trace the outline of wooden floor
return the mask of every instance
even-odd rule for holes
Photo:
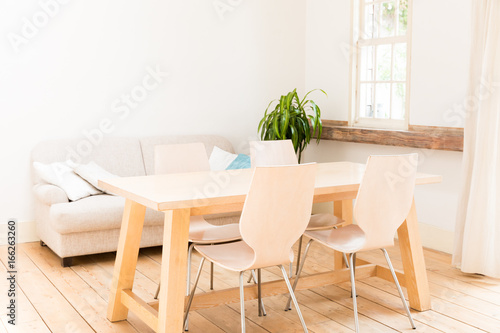
[[[72,268],[62,268],[57,257],[51,250],[36,243],[19,244],[17,251],[18,269],[18,331],[7,323],[5,297],[2,296],[0,332],[153,332],[132,313],[125,322],[111,323],[105,317],[115,255],[113,253],[79,257]],[[451,267],[449,255],[425,249],[425,255],[432,298],[432,310],[420,313],[412,310],[418,332],[500,332],[500,280],[465,274]],[[375,277],[357,281],[361,332],[412,332],[394,285],[381,279]],[[297,292],[297,297],[310,332],[353,332],[354,325],[349,283]],[[299,320],[295,311],[284,312],[285,295],[264,298],[267,313],[267,317],[257,317],[257,301],[246,301],[247,332],[302,332]],[[239,303],[197,311],[190,316],[190,332],[239,332],[240,322]],[[141,249],[135,280],[134,292],[148,301],[152,300],[160,276],[161,248]],[[305,274],[330,270],[333,256],[331,252],[315,244],[305,267]],[[215,273],[215,289],[238,286],[238,275],[216,268]],[[358,258],[378,263],[385,263],[381,252],[358,254]],[[209,264],[205,267],[199,284],[201,291],[207,290],[209,285]],[[280,273],[278,267],[262,271],[263,279],[276,279]],[[398,250],[397,246],[389,251],[396,269],[402,269]],[[6,275],[6,247],[1,247],[0,251],[2,263],[0,267],[2,277]],[[6,278],[0,278],[0,291],[4,296],[7,289]],[[199,257],[195,255],[193,266],[194,272],[199,262]]]

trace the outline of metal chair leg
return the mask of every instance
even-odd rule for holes
[[[301,273],[310,247],[313,241],[312,239],[311,239],[306,246],[306,247],[302,261],[296,276],[294,282],[292,290],[295,291]],[[285,307],[285,311],[291,310],[291,302],[292,300],[290,296]]]
[[[191,243],[188,249],[188,256],[187,273],[187,277],[186,296],[189,296],[190,294],[190,282],[191,268],[192,250],[194,246],[194,243]],[[154,299],[158,299],[159,292],[160,290],[161,282],[159,282],[157,289],[154,296]]]
[[[350,270],[351,290],[351,294],[353,302],[353,306],[355,323],[355,329],[356,333],[359,333],[359,324],[357,306],[356,291],[355,287],[354,258],[354,254],[350,254]]]
[[[195,243],[191,243],[188,249],[188,257],[187,276],[187,280],[186,295],[188,295],[190,294],[190,290],[191,284],[190,286],[191,278],[191,271],[192,255],[192,251],[194,247]]]
[[[255,281],[254,276],[253,277],[254,273],[253,269],[250,273],[249,278],[248,277],[247,283],[251,283],[252,279]]]
[[[199,280],[205,260],[204,256],[200,263],[200,265],[197,274],[194,286],[190,295],[185,313],[184,320],[184,330],[188,332],[188,322],[189,312],[194,296]]]
[[[156,290],[154,297],[154,299],[158,299],[160,289],[161,281],[160,281]]]
[[[299,239],[299,244],[297,258],[297,265],[295,274],[297,275],[298,274],[301,258],[301,253],[303,238],[303,234]],[[290,274],[290,279],[292,276],[292,274]]]
[[[398,281],[397,277],[386,249],[383,248],[381,249],[384,254],[389,267],[391,271],[392,276],[397,288],[404,307],[408,317],[411,325],[413,329],[416,329],[416,327],[413,320],[409,309],[403,294],[402,290]]]
[[[356,253],[354,253],[350,255],[354,258],[352,259],[353,265],[353,267],[352,271],[354,275],[354,279],[355,278],[356,266]],[[352,286],[351,287],[351,298],[353,297]],[[350,264],[349,267],[347,268],[350,268]],[[344,254],[345,256],[345,253]]]
[[[241,321],[241,332],[244,333],[246,332],[245,327],[245,316],[244,297],[244,292],[243,277],[244,271],[243,271],[241,272],[240,273],[240,301]]]
[[[253,277],[254,283],[258,285],[258,309],[259,317],[268,315],[265,309],[261,294],[261,273],[259,268],[258,270],[258,277],[256,277],[255,272],[255,270],[251,270],[251,276]]]
[[[298,315],[304,331],[306,333],[308,332],[307,328],[296,299],[294,292],[290,284],[290,282],[288,278],[287,273],[283,265],[278,266],[281,268],[283,276],[290,294],[291,299],[292,299]]]
[[[210,273],[210,290],[213,290],[213,282],[214,268],[214,264],[215,263],[211,262]]]

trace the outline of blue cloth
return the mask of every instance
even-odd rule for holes
[[[226,169],[226,170],[243,169],[247,169],[251,167],[251,163],[250,156],[243,154],[238,154],[238,155],[230,164]]]

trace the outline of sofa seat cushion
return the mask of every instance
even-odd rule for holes
[[[103,230],[116,229],[120,228],[124,209],[125,199],[121,197],[103,194],[84,198],[75,202],[61,203],[52,205],[50,209],[50,218],[52,226],[58,233],[63,234]],[[164,213],[155,211],[147,208],[145,220],[145,225],[162,225],[164,221]]]

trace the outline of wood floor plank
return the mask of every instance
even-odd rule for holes
[[[488,316],[494,319],[500,320],[500,306],[496,304],[500,302],[500,296],[487,290],[465,282],[447,277],[428,271],[430,290],[431,296],[453,303],[470,310],[476,312],[476,309],[481,309],[480,313]],[[382,264],[382,260],[376,254],[370,253],[364,253],[359,256],[372,261],[377,261]],[[393,255],[392,262],[396,269],[402,267],[402,263],[398,259],[397,255]]]
[[[59,260],[51,254],[51,250],[36,243],[20,244],[20,249],[24,251],[28,256],[60,292],[75,308],[86,321],[90,324],[92,328],[98,332],[112,332],[135,333],[137,332],[130,323],[125,321],[113,323],[106,318],[106,314],[108,303],[103,299],[79,276],[70,267],[64,268],[62,267]]]
[[[110,291],[109,287],[110,287],[112,279],[112,272],[107,271],[98,265],[92,258],[93,256],[78,258],[75,265],[70,268],[77,274],[106,302],[108,302]],[[150,333],[154,333],[154,331],[134,314],[129,312],[127,320],[138,332]]]
[[[17,257],[18,275],[18,285],[24,292],[49,329],[53,332],[58,332],[77,331],[81,333],[94,332],[90,325],[86,322],[74,308],[72,304],[65,299],[46,276],[40,271],[24,252],[18,249],[16,253]],[[6,264],[6,249],[4,246],[0,251],[0,259]]]
[[[436,297],[432,297],[432,311],[422,312],[414,312],[413,311],[415,318],[421,318],[418,320],[427,320],[431,322],[436,317],[435,314],[436,313],[449,317],[454,320],[459,321],[467,325],[489,332],[494,332],[499,331],[500,326],[500,322],[476,311],[470,311],[457,304],[447,301],[441,299]],[[397,297],[397,291],[393,283],[377,278],[370,278],[359,282],[392,294]],[[396,303],[398,301],[392,300]]]
[[[7,311],[6,307],[1,307],[0,314],[1,325],[0,332],[19,332],[17,331],[40,333],[48,333],[50,332],[39,315],[33,307],[24,293],[18,285],[16,287],[16,303],[17,308],[16,325],[14,326],[8,323],[9,318],[7,318]],[[2,278],[0,281],[0,290],[7,291],[8,283],[6,279]],[[0,274],[2,277],[6,276],[7,272],[6,268],[0,260]]]
[[[359,313],[368,317],[398,331],[427,332],[443,332],[421,322],[417,324],[417,329],[413,330],[406,315],[402,315],[392,308],[389,308],[379,304],[377,301],[373,301],[361,294],[357,299]],[[322,295],[331,300],[334,300],[352,310],[352,300],[350,297],[350,290],[345,290],[335,285],[319,288]]]
[[[133,292],[147,302],[150,302],[154,300],[154,292],[157,286],[157,282],[144,274],[138,269],[135,276],[134,283]],[[209,331],[216,332],[220,332],[220,329],[215,325],[203,317],[196,313],[193,313],[190,317],[190,332],[205,332]],[[110,253],[98,255],[96,259],[97,264],[109,273],[113,273],[115,255]],[[143,266],[145,260],[140,257],[141,270],[146,270]],[[139,258],[138,260],[138,267],[139,265]],[[158,267],[158,274],[159,272],[159,265]]]
[[[75,258],[75,265],[70,268],[62,268],[57,257],[48,248],[40,248],[38,243],[19,245],[23,269],[19,275],[18,302],[22,307],[19,320],[24,320],[27,324],[25,332],[64,332],[68,331],[93,332],[153,332],[133,314],[129,313],[127,321],[108,325],[104,318],[115,259],[115,254],[102,254]],[[450,256],[439,252],[424,250],[432,298],[432,310],[424,312],[411,311],[418,327],[416,332],[500,332],[500,280],[460,272],[450,265]],[[297,298],[310,333],[337,332],[354,332],[354,326],[350,282],[297,292]],[[394,284],[376,277],[357,281],[359,318],[361,332],[412,332]],[[282,311],[287,299],[286,294],[263,298],[269,316],[258,317],[257,300],[245,301],[247,332],[255,333],[272,332],[303,332],[296,311]],[[217,333],[239,331],[240,324],[239,303],[190,312],[190,332]],[[147,301],[151,301],[160,277],[161,247],[141,249],[136,272],[134,292]],[[304,267],[304,275],[327,271],[333,268],[333,252],[315,243]],[[215,268],[214,289],[236,287],[239,283],[238,274]],[[359,254],[358,258],[385,265],[385,260],[380,250]],[[263,282],[281,278],[281,269],[274,267],[262,270]],[[204,292],[209,290],[209,265],[205,264],[197,291]],[[402,266],[398,248],[390,248],[389,253],[397,270]],[[193,258],[192,271],[194,276],[201,259],[196,253]],[[19,332],[8,329],[2,318],[0,322],[0,332]],[[0,282],[0,288],[4,288],[5,280]],[[0,273],[5,270],[4,266],[0,264]],[[0,317],[6,317],[2,309]]]

